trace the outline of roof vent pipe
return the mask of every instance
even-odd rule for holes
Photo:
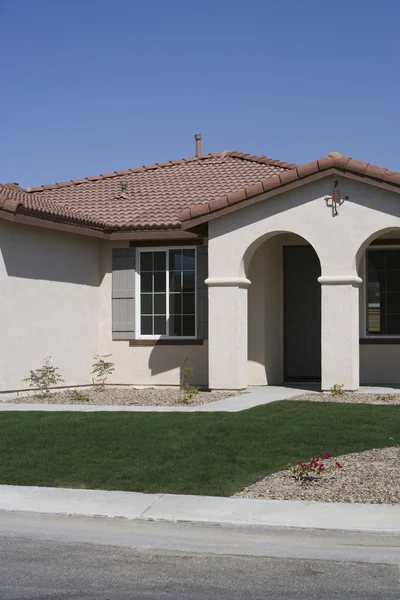
[[[194,137],[195,137],[196,145],[196,157],[199,157],[201,154],[201,141],[202,137],[201,134],[195,134]]]

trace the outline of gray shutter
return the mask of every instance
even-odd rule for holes
[[[208,288],[204,282],[208,275],[208,246],[198,246],[197,249],[197,339],[208,339]]]
[[[134,339],[135,335],[135,264],[136,248],[114,248],[112,256],[112,340],[129,340]]]

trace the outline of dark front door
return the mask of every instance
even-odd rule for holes
[[[284,363],[285,377],[286,381],[307,380],[320,380],[321,372],[321,288],[317,280],[320,275],[320,264],[314,249],[310,246],[284,246],[283,254],[284,277],[283,281],[284,307]]]

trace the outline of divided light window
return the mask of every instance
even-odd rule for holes
[[[186,249],[152,250],[139,250],[139,276],[140,302],[139,329],[141,337],[196,337],[196,250],[192,248]]]
[[[400,249],[376,249],[367,251],[367,331],[368,335],[391,335],[400,336]]]

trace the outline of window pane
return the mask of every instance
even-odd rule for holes
[[[152,304],[152,295],[150,294],[141,294],[141,314],[144,315],[151,315],[153,311]]]
[[[182,335],[187,336],[194,336],[195,334],[195,317],[194,315],[192,316],[183,316],[183,331]]]
[[[195,273],[193,272],[184,272],[183,275],[183,291],[186,292],[194,292],[195,290]]]
[[[164,315],[162,316],[155,316],[154,319],[154,334],[157,335],[165,335],[166,333],[166,316]]]
[[[172,336],[178,336],[182,335],[182,322],[181,324],[182,319],[181,315],[171,315],[169,319],[169,335]]]
[[[152,317],[144,316],[145,317],[141,317],[141,335],[151,335],[153,334],[152,325]]]
[[[400,314],[395,315],[387,314],[386,317],[387,325],[387,329],[386,333],[390,335],[396,335],[400,334]]]
[[[152,292],[153,281],[153,277],[152,273],[142,273],[141,276],[141,291],[144,292]]]
[[[154,270],[157,271],[165,271],[166,269],[166,254],[163,250],[163,252],[155,252],[154,255]]]
[[[141,272],[146,271],[152,271],[153,269],[153,253],[151,252],[141,252],[140,255],[140,268]]]
[[[376,282],[383,287],[385,284],[386,279],[386,275],[385,271],[380,271],[372,270],[368,272],[368,281],[371,282]]]
[[[183,314],[190,314],[194,315],[195,311],[195,294],[189,294],[185,293],[184,295],[183,293],[183,311],[182,309]]]
[[[182,298],[180,293],[173,293],[169,295],[169,310],[170,314],[181,314],[182,312],[182,305],[181,298]]]
[[[177,271],[181,270],[182,266],[182,251],[180,250],[171,250],[169,253],[169,267],[170,271],[176,270]]]
[[[154,314],[159,315],[165,315],[166,313],[166,294],[155,294],[154,297]]]
[[[368,271],[375,270],[385,270],[385,254],[386,254],[384,250],[369,250],[367,253]]]
[[[400,291],[400,271],[388,271],[386,274],[386,291],[391,292],[396,291]]]
[[[392,250],[388,250],[385,252],[386,256],[386,269],[389,270],[399,270],[400,272],[400,250],[396,249],[397,250],[393,249]]]
[[[196,253],[195,249],[176,249],[172,250],[161,250],[140,252],[140,315],[141,335],[148,335],[195,336],[195,313],[195,261]],[[168,275],[169,301],[169,309],[167,314],[166,294],[167,290],[167,277]],[[167,261],[169,266],[169,270],[167,273]]]
[[[173,271],[175,272],[170,272],[170,291],[173,292],[180,292],[181,290],[181,274],[180,270],[179,272]]]
[[[390,293],[386,294],[386,304],[385,308],[386,312],[391,313],[399,313],[400,315],[400,293],[392,292],[394,293]]]
[[[165,292],[166,288],[166,278],[165,273],[161,272],[155,272],[154,275],[154,292]]]
[[[381,297],[381,287],[379,283],[380,282],[368,282],[367,287],[367,296],[368,306],[371,306],[380,305]]]
[[[183,270],[195,270],[195,250],[183,250],[182,257],[182,266]]]

